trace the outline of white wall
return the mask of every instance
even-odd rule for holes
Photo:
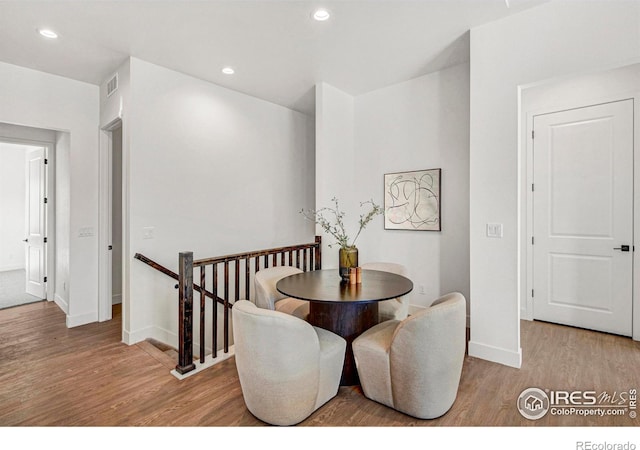
[[[367,199],[358,199],[354,189],[356,179],[354,134],[355,136],[355,106],[353,97],[326,83],[318,83],[316,87],[316,108],[315,125],[316,129],[315,172],[315,205],[312,209],[335,206],[332,201],[334,197],[338,199],[340,209],[347,212],[344,222],[347,233],[352,240],[357,230],[357,220],[360,215],[356,213],[359,202]],[[338,268],[338,246],[334,244],[335,240],[318,226],[316,233],[322,236],[322,269]]]
[[[26,182],[25,161],[26,147],[22,145],[0,143],[0,271],[16,270],[25,268],[25,245],[22,241],[26,237],[25,232]]]
[[[640,59],[640,2],[551,2],[510,17],[471,30],[470,125],[470,238],[471,308],[471,339],[469,350],[471,355],[517,367],[521,364],[519,321],[520,288],[523,281],[519,275],[519,209],[522,205],[519,200],[519,144],[518,87],[543,80],[623,65]],[[486,237],[486,223],[503,223],[505,236],[501,239]]]
[[[97,126],[99,119],[98,87],[61,77],[5,63],[0,63],[0,122],[59,131],[70,132],[69,151],[69,210],[63,211],[58,204],[58,214],[69,217],[69,235],[68,248],[57,248],[61,252],[68,252],[69,257],[67,326],[76,326],[97,320],[97,234],[98,154],[98,137]],[[92,236],[80,237],[79,232],[86,228]]]
[[[130,62],[130,98],[125,99],[122,117],[124,134],[123,142],[124,174],[128,195],[124,200],[128,215],[125,221],[129,238],[124,250],[128,262],[123,300],[131,320],[125,323],[124,340],[129,343],[152,337],[177,346],[177,291],[173,288],[175,281],[134,259],[135,252],[142,253],[163,265],[178,272],[178,252],[190,250],[199,258],[296,243],[313,242],[314,230],[298,213],[300,209],[312,207],[314,197],[313,120],[297,112],[133,58]],[[144,239],[145,228],[152,228],[153,239]],[[102,116],[103,124],[109,120],[106,114]]]
[[[384,230],[384,222],[380,217],[363,233],[360,244],[360,262],[375,261],[388,261],[401,263],[408,267],[415,288],[409,298],[412,305],[425,307],[442,294],[458,290],[469,300],[469,138],[468,130],[469,114],[469,64],[463,64],[356,97],[355,120],[356,125],[355,186],[356,197],[362,200],[372,198],[382,204],[384,197],[383,179],[385,173],[441,168],[442,228],[440,232],[393,230]],[[420,286],[424,286],[424,294],[419,294]]]

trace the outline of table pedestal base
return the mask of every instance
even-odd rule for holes
[[[378,302],[344,302],[340,303],[330,302],[315,302],[311,301],[308,322],[312,325],[329,330],[344,338],[347,342],[343,371],[340,383],[341,386],[359,385],[359,379],[353,354],[352,341],[365,331],[378,323]]]

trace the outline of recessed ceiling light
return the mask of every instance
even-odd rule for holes
[[[330,12],[325,9],[317,9],[313,14],[313,18],[318,21],[325,21],[329,19],[330,17]]]
[[[225,67],[222,69],[222,73],[229,75],[231,75],[235,73],[234,69],[230,67]]]
[[[51,39],[56,39],[58,36],[59,35],[55,32],[49,29],[37,29],[38,33],[42,36]]]

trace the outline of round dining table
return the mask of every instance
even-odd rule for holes
[[[388,272],[369,270],[362,270],[361,283],[352,284],[341,280],[338,269],[316,270],[287,276],[277,282],[276,288],[281,294],[310,302],[309,314],[307,320],[311,325],[329,330],[344,338],[347,342],[345,358],[340,385],[349,386],[360,384],[352,349],[352,341],[365,331],[378,323],[378,302],[401,297],[411,292],[413,288],[412,281],[403,276]]]

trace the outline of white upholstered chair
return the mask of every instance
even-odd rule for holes
[[[378,302],[379,311],[378,316],[379,317],[378,321],[381,322],[388,320],[404,320],[408,315],[408,300],[404,297]],[[363,264],[361,266],[363,270],[374,270],[394,273],[403,276],[408,277],[408,272],[405,266],[396,263],[384,262],[372,262]]]
[[[259,308],[249,301],[241,300],[233,304],[232,315],[235,359],[244,400],[250,412],[259,419],[273,425],[293,425],[302,421],[337,394],[344,361],[346,342],[342,337],[323,329],[315,327],[296,317],[276,311]]]
[[[286,266],[274,266],[274,267],[262,269],[256,272],[254,282],[256,294],[255,298],[255,302],[258,307],[283,312],[297,317],[304,320],[307,318],[309,311],[309,302],[284,296],[276,290],[276,285],[279,280],[287,276],[304,272],[296,267]]]
[[[450,293],[436,300],[432,306],[410,316],[402,321],[393,320],[380,323],[361,334],[352,344],[356,365],[364,395],[368,398],[411,416],[422,419],[432,419],[442,416],[452,407],[457,395],[465,353],[466,329],[466,300],[461,293]]]

